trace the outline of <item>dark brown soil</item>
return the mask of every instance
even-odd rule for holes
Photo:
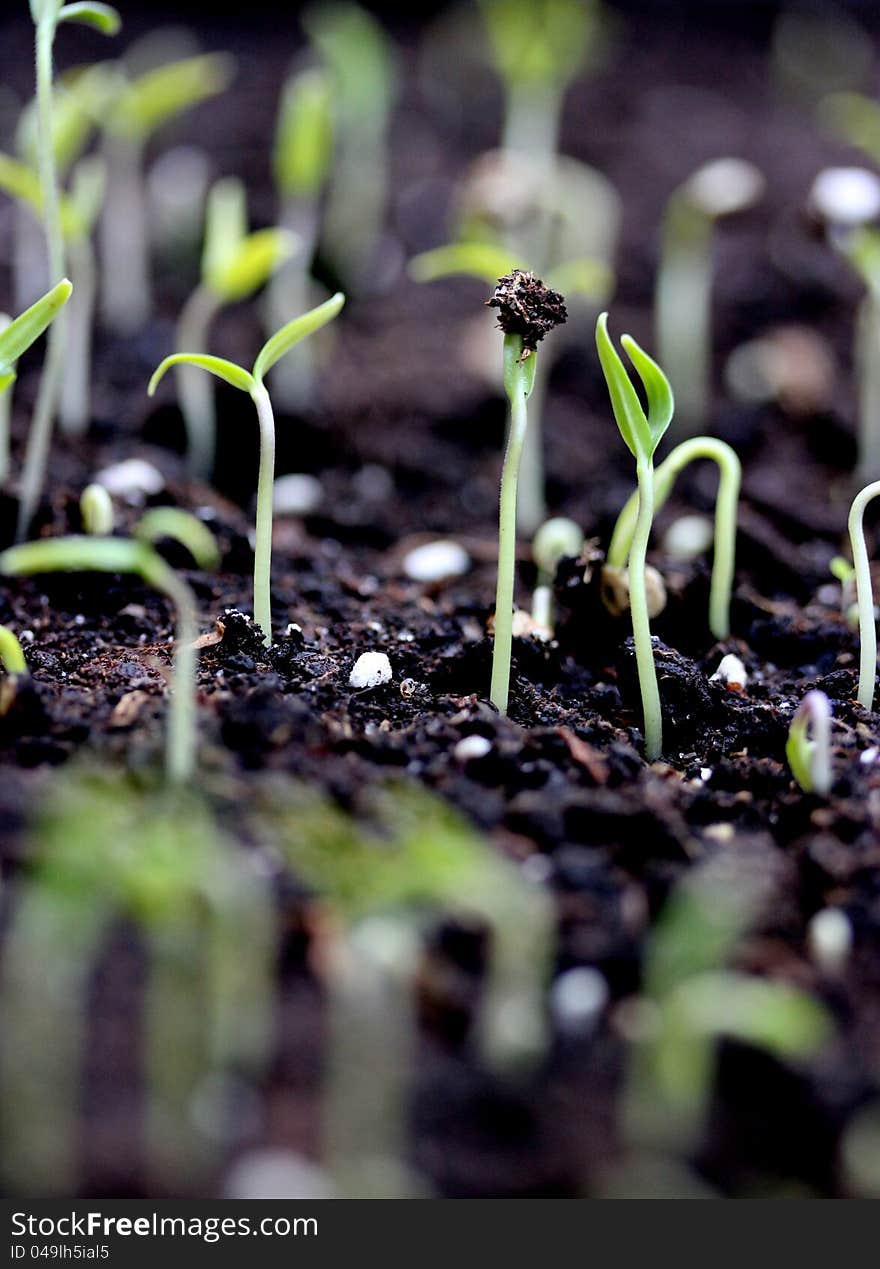
[[[711,1124],[698,1158],[705,1178],[732,1196],[797,1184],[820,1196],[840,1193],[836,1149],[846,1121],[876,1089],[880,1035],[880,763],[865,758],[880,742],[880,721],[854,704],[857,648],[827,564],[843,547],[854,450],[850,350],[856,286],[796,214],[819,167],[852,154],[818,134],[808,114],[777,99],[768,83],[766,47],[750,32],[667,29],[652,22],[622,34],[609,65],[570,94],[564,148],[606,171],[623,195],[626,210],[614,323],[650,345],[650,301],[660,213],[668,191],[700,161],[730,151],[752,158],[771,178],[765,203],[719,232],[717,297],[718,356],[774,325],[805,322],[826,336],[841,365],[831,405],[814,415],[731,405],[719,391],[707,428],[736,446],[746,467],[731,640],[715,645],[707,629],[708,569],[652,558],[667,578],[669,606],[653,626],[665,720],[664,761],[647,767],[640,755],[640,706],[628,625],[610,618],[599,600],[597,560],[631,484],[632,467],[612,420],[588,331],[556,368],[546,421],[550,505],[591,534],[590,561],[564,562],[555,583],[560,616],[557,641],[516,640],[509,719],[488,706],[496,505],[505,412],[465,368],[463,334],[486,295],[477,283],[438,284],[429,292],[399,277],[391,291],[350,303],[316,413],[278,421],[279,470],[318,474],[326,494],[318,514],[276,522],[272,608],[278,640],[267,653],[248,624],[257,431],[248,400],[221,388],[221,446],[214,490],[181,478],[179,419],[170,394],[154,408],[142,388],[171,339],[166,320],[124,349],[101,337],[95,421],[85,441],[57,448],[41,532],[77,530],[77,494],[97,467],[134,453],[150,457],[168,477],[161,501],[199,511],[220,541],[223,561],[216,575],[190,572],[184,554],[167,553],[195,587],[205,632],[222,623],[223,638],[200,655],[199,704],[205,786],[220,778],[243,805],[266,771],[298,776],[355,811],[364,790],[394,774],[420,783],[454,804],[514,858],[542,854],[560,917],[556,967],[596,966],[612,993],[605,1021],[588,1039],[558,1038],[541,1073],[527,1088],[507,1088],[477,1067],[468,1041],[482,945],[478,931],[452,921],[437,929],[428,962],[445,968],[445,988],[424,991],[423,1046],[414,1089],[412,1155],[441,1195],[590,1194],[618,1146],[615,1101],[624,1057],[613,1006],[640,986],[646,933],[672,887],[697,863],[721,851],[742,852],[773,881],[772,915],[750,936],[739,963],[817,992],[831,1011],[840,1037],[823,1063],[797,1075],[746,1047],[724,1047]],[[0,586],[0,621],[32,634],[25,646],[32,677],[0,724],[0,861],[5,879],[28,870],[27,815],[59,765],[82,753],[141,769],[161,761],[172,622],[164,602],[129,579],[47,577]],[[128,985],[138,979],[138,951],[123,931],[107,951],[91,995],[84,1190],[96,1194],[145,1192],[129,1110],[136,1096],[137,1048]],[[263,1142],[315,1152],[322,1000],[308,960],[308,904],[298,887],[281,897],[290,933],[279,973],[279,1046],[264,1092]],[[441,243],[452,181],[497,132],[494,101],[472,127],[435,111],[410,80],[395,134],[392,236],[403,254]],[[255,215],[272,214],[265,170],[251,156],[284,68],[279,55],[243,39],[242,110],[222,109],[230,127],[217,163],[253,178]],[[827,802],[800,793],[783,758],[792,710],[811,686],[834,702],[835,788]],[[827,903],[844,908],[853,923],[856,947],[845,975],[830,985],[805,951],[806,922]],[[400,563],[410,545],[441,534],[461,541],[474,562],[465,577],[431,587],[407,580]],[[246,359],[259,338],[252,313],[236,310],[218,325],[216,352]],[[682,480],[654,535],[686,509],[711,507],[715,476],[702,469]],[[348,673],[363,651],[387,652],[394,680],[378,689],[354,691]],[[749,675],[743,692],[710,679],[727,651],[741,656]],[[15,424],[18,456],[35,379],[23,374]],[[460,762],[455,745],[475,733],[493,742],[485,757]],[[518,594],[527,607],[535,571],[523,549]],[[771,244],[784,223],[791,265],[783,271]],[[171,279],[161,297],[166,319],[186,288]],[[0,504],[0,537],[8,541],[15,504]]]

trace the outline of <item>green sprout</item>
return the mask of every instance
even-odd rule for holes
[[[148,391],[152,396],[167,370],[176,365],[186,364],[200,368],[249,394],[256,408],[260,432],[260,458],[257,495],[254,576],[254,617],[263,634],[265,646],[270,646],[272,639],[271,612],[271,570],[275,429],[274,415],[270,397],[263,378],[291,348],[335,318],[341,310],[346,298],[339,292],[330,300],[288,323],[269,339],[258,355],[251,372],[227,360],[201,353],[181,352],[167,357],[153,374]]]
[[[267,316],[271,331],[277,328],[289,313],[308,308],[314,288],[311,271],[318,243],[322,198],[332,170],[334,131],[332,80],[326,70],[313,66],[290,76],[283,88],[273,151],[273,173],[279,201],[279,225],[291,234],[297,245],[294,254],[275,271],[268,287]],[[273,396],[288,408],[301,408],[312,400],[314,388],[312,342],[304,342],[277,366],[272,377]]]
[[[392,43],[375,16],[351,0],[325,0],[306,9],[302,19],[307,35],[331,81],[334,159],[321,232],[323,252],[349,290],[364,285],[380,237],[386,200],[389,162],[388,139],[397,78],[395,53]]]
[[[880,480],[868,485],[859,492],[853,501],[848,518],[848,525],[855,575],[859,626],[860,654],[858,701],[864,709],[870,711],[873,705],[877,658],[877,643],[874,599],[869,559],[864,534],[864,515],[867,505],[880,494]]]
[[[764,186],[764,178],[753,165],[739,158],[722,158],[704,165],[671,194],[664,216],[662,249],[657,277],[655,307],[655,336],[659,358],[676,387],[677,411],[684,431],[691,434],[706,424],[710,393],[712,340],[711,329],[712,240],[714,224],[719,218],[743,211],[760,199]]]
[[[114,574],[132,574],[170,599],[177,612],[177,633],[172,697],[166,746],[166,771],[169,781],[178,785],[190,780],[195,769],[197,745],[195,700],[196,684],[196,607],[192,590],[165,561],[152,544],[160,538],[171,537],[184,545],[202,569],[216,567],[219,557],[216,544],[209,530],[191,515],[173,508],[158,508],[147,513],[135,527],[135,539],[81,536],[44,539],[11,548],[0,554],[0,574],[25,575],[61,572],[104,572]]]
[[[113,535],[115,524],[115,517],[112,501],[108,492],[102,484],[90,483],[83,491],[80,498],[80,512],[83,530],[87,535],[106,537]]]
[[[649,761],[654,761],[662,751],[662,715],[653,652],[645,577],[646,558],[654,514],[654,481],[653,456],[672,419],[674,404],[672,390],[664,373],[630,336],[624,335],[621,341],[643,384],[648,402],[647,416],[607,330],[607,313],[602,313],[597,321],[596,342],[617,425],[623,439],[636,460],[638,507],[629,553],[628,578],[634,640],[644,719],[645,752]]]
[[[504,385],[510,404],[510,422],[501,478],[499,521],[499,539],[494,638],[490,699],[501,714],[507,714],[511,665],[517,517],[517,484],[528,423],[527,402],[535,381],[538,343],[548,331],[567,320],[562,296],[546,287],[530,273],[515,270],[499,280],[489,305],[499,310],[499,325],[504,333],[503,350]]]
[[[285,230],[269,228],[248,233],[245,187],[237,178],[225,178],[214,185],[207,202],[205,238],[200,282],[181,311],[176,334],[176,346],[197,353],[206,353],[211,322],[223,306],[244,300],[260,288],[294,249],[295,242]],[[186,367],[178,372],[178,392],[188,438],[188,463],[192,474],[203,479],[210,478],[214,464],[216,444],[216,412],[211,382]]]
[[[4,625],[0,625],[0,664],[6,673],[6,677],[0,680],[0,718],[4,717],[9,711],[17,696],[19,682],[28,675],[28,667],[20,641],[11,629]]]
[[[533,596],[532,619],[535,625],[552,633],[554,625],[553,584],[559,563],[564,558],[578,558],[584,546],[584,534],[580,527],[572,521],[563,517],[557,517],[544,522],[532,541],[532,555],[539,571]]]
[[[0,401],[7,403],[16,375],[15,365],[19,358],[51,324],[72,293],[72,285],[68,279],[64,279],[18,317],[6,323],[0,333]],[[0,420],[0,486],[8,479],[10,446],[9,423],[9,412],[5,407]],[[29,522],[35,508],[44,479],[45,453],[42,467],[28,494],[27,481],[22,494],[22,502],[28,501],[29,507],[24,526]]]
[[[831,760],[831,706],[827,696],[819,690],[813,690],[807,693],[793,715],[785,748],[786,757],[793,776],[802,790],[826,798],[830,792],[833,780]]]
[[[135,77],[128,76],[121,65],[117,67],[116,92],[100,121],[104,131],[103,151],[107,162],[108,186],[101,224],[102,315],[108,327],[122,333],[133,333],[143,328],[153,308],[144,181],[144,155],[149,141],[162,128],[183,113],[225,91],[234,77],[235,63],[227,54],[213,53],[179,59],[151,69]]]
[[[670,495],[676,478],[689,463],[699,459],[710,459],[718,465],[719,482],[715,513],[714,552],[709,607],[709,627],[716,640],[728,639],[730,631],[730,608],[734,576],[737,511],[741,477],[741,464],[734,450],[723,441],[708,437],[696,437],[683,442],[674,448],[654,472],[654,514],[660,510]],[[607,554],[607,568],[625,571],[638,519],[639,494],[637,489],[626,503],[617,520]]]
[[[48,254],[50,282],[62,279],[65,273],[65,251],[54,135],[53,49],[58,26],[65,22],[84,23],[109,36],[116,34],[122,24],[118,13],[108,5],[92,2],[64,4],[59,0],[29,0],[35,31],[37,127],[37,151],[41,205]],[[25,536],[43,478],[47,453],[60,396],[66,361],[66,323],[63,317],[51,327],[31,429],[26,459],[17,535],[19,542]]]

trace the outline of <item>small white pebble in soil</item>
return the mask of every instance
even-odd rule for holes
[[[807,945],[812,959],[819,968],[828,973],[833,974],[839,973],[844,968],[852,950],[853,938],[852,926],[848,916],[840,908],[826,908],[817,912],[810,920],[807,930]]]
[[[291,1150],[276,1147],[253,1150],[239,1156],[227,1174],[223,1189],[226,1198],[243,1200],[264,1199],[314,1199],[332,1197],[333,1187],[329,1176],[305,1158]]]
[[[868,169],[850,166],[828,168],[819,173],[814,182],[810,196],[811,205],[822,218],[834,224],[847,227],[855,227],[876,219],[880,213],[880,178]]]
[[[691,199],[708,217],[720,217],[744,210],[758,201],[764,190],[765,182],[761,172],[752,164],[745,160],[734,157],[724,157],[707,163],[696,171],[689,179],[686,187]]]
[[[349,676],[349,685],[357,689],[370,688],[379,686],[390,681],[392,677],[392,668],[388,657],[385,653],[372,652],[362,653],[356,662]]]
[[[714,769],[706,767],[700,767],[700,778],[702,782],[706,782],[710,780]]]
[[[566,971],[556,979],[551,988],[550,1003],[554,1018],[561,1031],[571,1034],[581,1033],[592,1030],[609,998],[608,985],[603,975],[593,967],[580,967]]]
[[[876,747],[871,747],[862,752],[859,758],[860,763],[864,765],[872,765],[877,759],[880,754],[880,750]]]
[[[302,629],[299,624],[291,622],[287,625],[285,633],[286,637],[290,637],[295,634],[302,634]]]
[[[141,506],[147,497],[160,493],[165,488],[165,479],[161,472],[152,464],[143,459],[131,458],[112,465],[99,472],[95,477],[95,482],[103,486],[107,492],[133,506]]]
[[[486,737],[475,734],[464,738],[457,743],[453,751],[454,758],[461,763],[484,757],[489,753],[492,747],[491,741]]]
[[[29,629],[20,631],[19,641],[25,643],[33,643],[35,637],[33,631]]]
[[[663,550],[668,557],[679,560],[691,560],[705,553],[712,544],[714,537],[714,529],[710,520],[704,516],[694,514],[681,516],[669,528],[663,538]]]
[[[412,580],[422,582],[433,582],[461,575],[467,572],[470,566],[470,557],[461,545],[451,540],[437,540],[415,548],[407,553],[402,563],[404,573]]]
[[[313,475],[302,473],[291,473],[279,477],[275,480],[273,488],[273,511],[280,516],[305,516],[315,511],[320,505],[323,499],[323,488],[320,481]]]
[[[710,681],[718,681],[724,684],[732,691],[742,691],[748,683],[748,675],[742,660],[734,654],[726,654],[722,659],[716,671],[711,677]]]

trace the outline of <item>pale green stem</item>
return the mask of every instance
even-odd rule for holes
[[[149,567],[144,569],[144,580],[170,599],[176,610],[176,637],[174,655],[173,692],[169,713],[166,746],[166,773],[171,783],[185,783],[191,779],[195,769],[197,744],[196,711],[196,687],[197,653],[195,647],[197,625],[194,597],[191,589],[157,553],[153,552]]]
[[[200,479],[209,480],[213,471],[216,449],[216,420],[215,391],[212,379],[194,366],[181,365],[176,368],[179,400],[187,435],[187,465],[191,474]],[[176,333],[176,348],[192,353],[206,353],[210,325],[221,305],[219,298],[203,283],[195,289],[181,312]]]
[[[860,656],[858,699],[863,708],[870,711],[873,705],[877,655],[877,644],[873,592],[869,558],[865,541],[863,520],[867,504],[880,494],[880,480],[863,488],[853,501],[849,516],[848,525],[854,564],[859,622]]]
[[[629,557],[629,590],[634,642],[644,718],[645,753],[649,762],[656,760],[662,752],[662,714],[651,637],[645,581],[646,558],[653,518],[654,485],[653,472],[650,459],[637,464],[639,505],[636,525]]]
[[[66,358],[66,314],[61,310],[48,330],[45,358],[26,450],[16,533],[16,542],[23,541],[37,507],[44,482],[53,427],[59,399]],[[65,262],[52,127],[53,110],[52,61],[55,20],[41,19],[36,28],[36,63],[38,126],[38,160],[51,284],[55,285],[64,276]]]
[[[711,367],[711,243],[712,221],[697,209],[679,192],[670,199],[666,214],[661,255],[657,276],[655,303],[655,335],[659,361],[675,388],[676,412],[680,432],[691,435],[705,424],[710,395]]]
[[[93,248],[90,239],[86,236],[71,246],[70,255],[71,277],[73,288],[70,304],[67,358],[61,392],[59,413],[62,432],[71,435],[81,435],[87,430],[91,415],[90,379],[96,284],[96,272]]]
[[[522,537],[532,537],[547,517],[543,431],[542,421],[550,363],[543,356],[536,369],[534,385],[529,398],[529,424],[523,445],[517,506],[517,530]]]
[[[143,144],[140,140],[111,136],[106,139],[104,150],[107,160],[107,188],[99,229],[101,292],[101,316],[107,328],[120,335],[131,335],[143,329],[150,316],[152,307],[148,229],[146,224],[143,167]]]
[[[317,243],[319,216],[316,199],[289,199],[281,210],[280,226],[295,235],[298,245],[294,255],[276,270],[267,285],[267,304],[269,335],[289,322],[294,315],[310,308],[311,269]],[[315,375],[315,345],[308,339],[298,343],[271,370],[272,393],[276,403],[289,410],[302,410],[310,405],[314,397]]]
[[[856,477],[857,488],[869,481],[880,478],[880,295],[871,288],[859,308],[856,327],[855,360],[859,399],[858,430],[858,451]]]
[[[490,695],[490,700],[503,716],[507,714],[512,650],[512,620],[514,596],[518,477],[528,422],[524,366],[517,362],[511,399],[510,424],[501,480],[499,524],[499,544],[495,615],[495,630]]]
[[[0,389],[0,487],[4,486],[9,477],[10,465],[10,443],[12,404],[13,397],[12,384],[4,391]]]
[[[719,483],[715,509],[715,535],[709,609],[709,627],[714,637],[721,641],[729,636],[730,608],[735,566],[737,512],[741,477],[741,464],[734,450],[724,442],[709,437],[697,437],[677,445],[654,471],[654,513],[660,510],[669,497],[676,478],[690,462],[703,458],[716,462],[719,470]],[[616,568],[624,569],[630,550],[639,510],[639,495],[636,489],[624,506],[617,520],[607,554],[607,563]]]
[[[538,87],[509,81],[506,85],[506,102],[502,141],[502,148],[509,153],[525,153],[539,165],[550,166],[557,151],[563,93],[556,84]]]
[[[273,410],[268,392],[262,383],[257,383],[251,393],[257,411],[260,430],[260,457],[257,492],[254,579],[254,616],[263,633],[265,646],[270,646],[272,641],[271,606],[271,569],[275,446],[275,427]]]
[[[532,619],[535,624],[552,631],[554,619],[554,610],[552,580],[541,574],[533,592]]]

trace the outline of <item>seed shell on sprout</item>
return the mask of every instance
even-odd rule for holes
[[[537,345],[551,329],[566,322],[567,314],[563,296],[547,287],[531,272],[516,269],[500,279],[491,298],[486,302],[487,306],[499,309],[498,326],[505,334],[521,336],[523,344],[523,361],[537,349]]]

